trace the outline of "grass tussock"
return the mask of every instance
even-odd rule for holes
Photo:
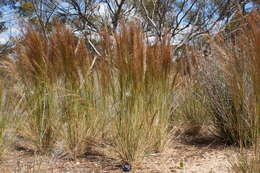
[[[113,145],[119,157],[123,160],[132,162],[139,159],[149,153],[161,151],[169,138],[169,130],[172,102],[172,96],[176,73],[170,70],[171,66],[170,46],[166,39],[153,47],[148,47],[145,43],[145,39],[141,30],[137,27],[131,27],[123,25],[120,33],[113,33],[110,41],[114,49],[107,49],[107,53],[104,57],[105,61],[99,64],[97,73],[100,77],[103,90],[108,92],[103,92],[104,97],[111,98],[110,102],[113,110],[111,124],[115,128],[112,137]],[[109,38],[109,33],[104,33],[103,38],[103,43],[107,44],[105,39]],[[108,62],[109,68],[105,67]]]
[[[251,91],[250,96],[246,97],[247,105],[248,105],[247,110],[251,118],[251,127],[250,125],[251,132],[252,144],[254,149],[251,156],[242,153],[239,157],[237,162],[231,164],[233,172],[242,173],[256,173],[260,172],[260,150],[259,146],[260,138],[260,99],[259,101],[260,95],[260,50],[259,52],[260,46],[260,25],[259,21],[260,17],[259,13],[256,12],[246,18],[249,24],[249,28],[245,28],[246,36],[242,35],[238,41],[242,41],[242,39],[246,39],[248,41],[248,45],[246,46],[241,43],[238,46],[240,52],[240,58],[243,58],[244,61],[240,60],[245,64],[245,72],[247,72],[250,84],[250,89],[246,88],[247,90],[243,92]],[[239,95],[243,94],[242,90],[236,89],[240,92]]]
[[[58,26],[50,35],[46,36],[39,32],[29,28],[25,34],[21,43],[17,44],[16,50],[16,61],[8,64],[10,71],[14,74],[18,82],[22,87],[22,91],[25,96],[25,102],[23,105],[27,119],[24,121],[25,125],[21,132],[35,145],[37,151],[46,152],[54,146],[58,139],[65,137],[64,144],[69,153],[73,153],[73,157],[86,146],[80,148],[81,143],[86,140],[88,126],[98,129],[95,125],[97,119],[91,114],[92,120],[88,117],[90,113],[87,105],[94,104],[94,99],[90,99],[90,104],[88,99],[94,93],[89,90],[90,86],[84,82],[88,80],[89,61],[91,58],[86,47],[82,39],[78,39],[74,34],[64,27]],[[80,128],[81,134],[78,133]],[[65,132],[61,131],[62,128]]]

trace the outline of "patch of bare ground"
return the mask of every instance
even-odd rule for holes
[[[234,160],[236,155],[238,154],[235,149],[220,143],[217,139],[213,137],[208,137],[199,136],[195,137],[186,137],[182,140],[173,142],[171,147],[170,147],[162,153],[154,154],[148,157],[146,157],[143,165],[143,169],[139,172],[149,172],[158,173],[162,172],[169,173],[173,172],[178,173],[225,173],[230,172],[230,161]]]
[[[196,137],[186,136],[174,140],[165,151],[145,157],[142,163],[135,163],[132,172],[141,173],[170,173],[172,172],[179,173],[183,172],[188,173],[225,173],[230,172],[230,161],[234,160],[238,152],[233,148],[229,146],[226,146],[214,137],[201,136],[197,135]],[[62,155],[56,154],[47,156],[45,155],[36,155],[30,150],[23,146],[16,146],[9,150],[3,160],[0,166],[0,172],[7,173],[83,173],[118,173],[122,172],[120,165],[120,161],[99,153],[98,151],[89,152],[75,160],[71,160]]]

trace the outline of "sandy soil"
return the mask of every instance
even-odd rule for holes
[[[195,138],[188,138],[175,140],[164,152],[147,156],[142,163],[137,163],[133,166],[133,170],[130,172],[143,173],[225,173],[230,172],[230,161],[232,161],[238,153],[235,149],[224,145],[218,142],[214,138],[206,137],[197,137]],[[0,173],[26,173],[30,172],[39,173],[49,172],[60,173],[111,173],[118,173],[122,172],[120,164],[117,160],[107,157],[101,154],[93,153],[88,153],[83,157],[73,161],[58,158],[57,155],[49,156],[40,156],[35,155],[29,150],[20,146],[16,146],[7,153],[0,166]]]
[[[239,154],[235,150],[230,147],[225,146],[221,145],[205,145],[199,144],[181,143],[175,142],[173,146],[163,153],[162,154],[152,155],[146,158],[145,158],[143,170],[139,172],[151,172],[158,173],[163,172],[168,173],[172,172],[179,173],[226,173],[230,172],[230,161],[234,160],[236,155]]]

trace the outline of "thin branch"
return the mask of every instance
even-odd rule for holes
[[[87,38],[87,40],[90,45],[98,56],[101,56],[101,54],[96,48],[92,42]]]
[[[155,29],[158,34],[161,35],[159,34],[160,32],[158,30],[158,29],[155,22],[154,23],[153,19],[150,18],[147,10],[143,2],[143,0],[139,0],[141,1],[142,8],[144,9],[145,15],[146,17]]]

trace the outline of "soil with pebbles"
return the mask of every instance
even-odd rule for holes
[[[152,154],[144,158],[144,160],[140,163],[135,163],[131,172],[144,173],[219,173],[233,172],[230,169],[230,162],[233,161],[238,153],[236,148],[226,146],[213,137],[207,137],[199,136],[197,137],[182,137],[184,138],[174,140],[164,152]],[[40,155],[36,155],[31,151],[22,146],[15,146],[6,153],[0,165],[0,173],[30,173],[28,172],[40,173],[46,172],[61,173],[118,173],[122,172],[119,161],[96,152],[87,153],[83,156],[75,160],[66,159],[66,157],[62,158],[57,157],[57,155],[44,156]]]

